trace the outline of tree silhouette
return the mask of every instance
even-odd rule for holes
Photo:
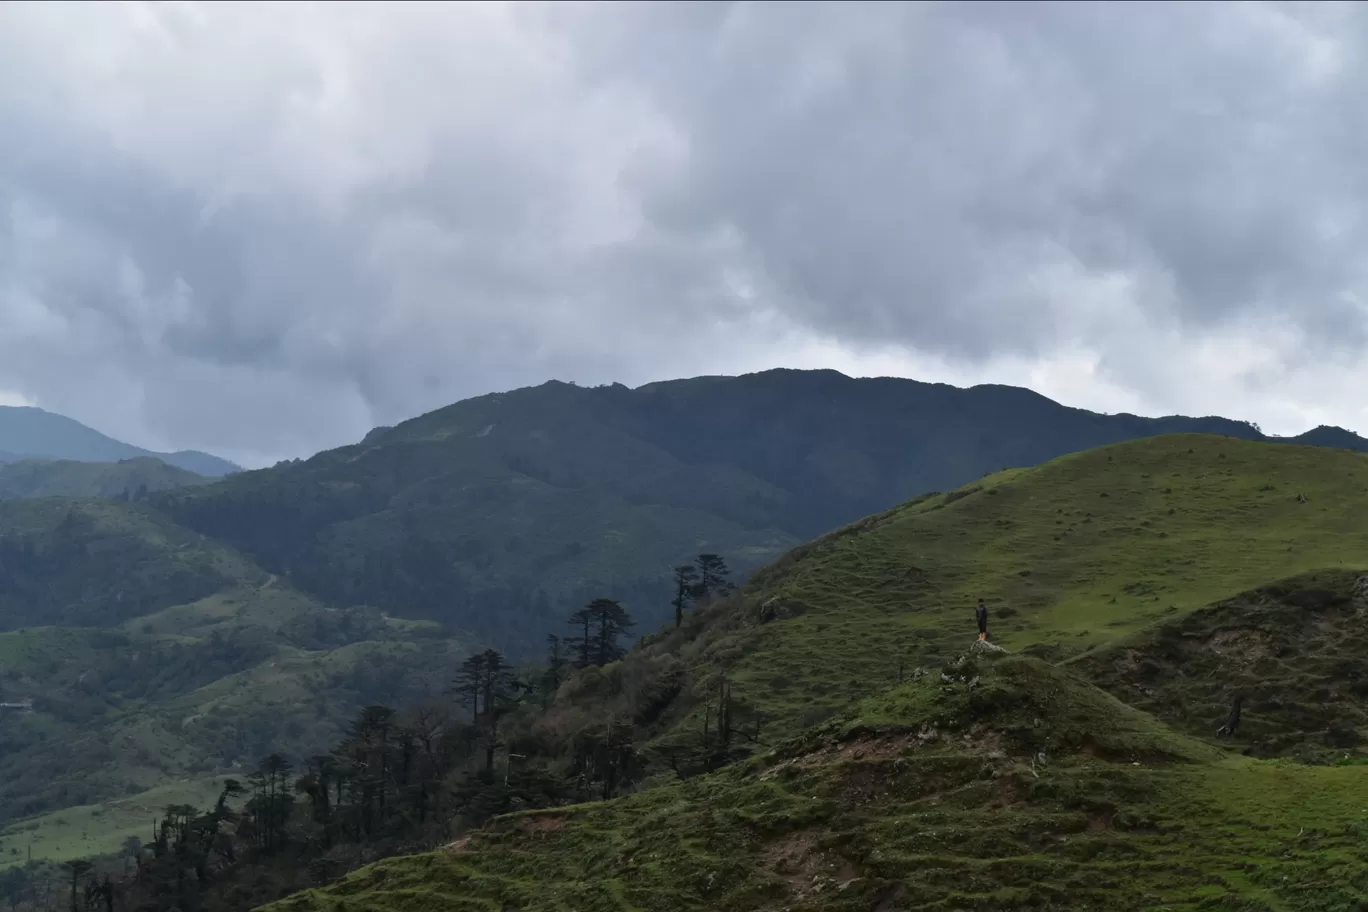
[[[548,647],[547,666],[543,676],[543,706],[549,705],[550,700],[559,688],[564,676],[565,661],[562,648],[563,642],[561,638],[554,635],[547,635]]]
[[[510,667],[501,653],[491,648],[468,657],[460,669],[457,687],[471,709],[472,723],[478,730],[485,747],[485,768],[492,771],[498,742],[498,721],[507,709],[511,686]]]
[[[590,658],[593,647],[593,638],[591,634],[591,629],[594,619],[590,610],[586,607],[577,611],[570,616],[568,623],[579,631],[579,636],[568,638],[568,642],[578,651],[577,668],[585,668],[591,664]]]
[[[678,629],[682,624],[682,620],[685,610],[693,601],[699,582],[698,570],[692,565],[686,564],[674,567],[674,582],[676,593],[672,602],[675,612],[675,628]]]
[[[698,555],[695,562],[698,574],[698,581],[695,591],[699,599],[706,599],[726,592],[735,587],[728,579],[730,571],[721,555],[707,553]]]

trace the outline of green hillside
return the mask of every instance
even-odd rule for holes
[[[736,378],[708,377],[629,388],[618,385],[587,389],[560,382],[467,400],[371,434],[361,443],[265,470],[234,475],[220,484],[164,493],[154,501],[184,525],[224,540],[316,596],[338,603],[371,603],[397,614],[435,619],[467,629],[511,652],[532,646],[569,611],[600,594],[623,598],[648,630],[668,619],[669,568],[703,551],[722,553],[743,573],[770,562],[797,543],[930,490],[949,490],[1007,466],[1031,466],[1072,451],[1135,438],[1190,430],[1267,440],[1252,425],[1222,418],[1144,418],[1073,410],[1024,389],[994,386],[964,389],[891,378],[853,379],[831,371],[771,371]],[[1368,442],[1339,429],[1318,429],[1307,437],[1339,447],[1368,447]]]
[[[208,478],[149,457],[141,457],[117,462],[79,462],[67,460],[25,460],[10,462],[0,461],[0,500],[52,497],[107,498],[129,498],[152,492],[204,483]]]
[[[270,908],[295,910],[519,909],[523,910],[1172,909],[1322,910],[1356,908],[1368,900],[1368,872],[1361,851],[1368,823],[1368,771],[1360,746],[1368,710],[1361,617],[1368,616],[1367,457],[1351,452],[1182,435],[1116,445],[989,477],[951,493],[925,497],[802,546],[756,575],[739,598],[700,613],[682,631],[651,637],[625,661],[562,686],[549,718],[597,712],[617,718],[658,699],[649,682],[670,678],[665,704],[635,718],[646,770],[639,792],[616,800],[505,816],[439,852],[385,861]],[[717,717],[716,683],[722,675],[764,729],[750,757],[707,775],[671,771],[664,761]],[[973,650],[972,604],[980,596],[992,606],[992,639],[1010,654]],[[1242,728],[1229,740],[1214,737],[1235,693],[1245,694]]]
[[[54,498],[0,502],[0,630],[29,626],[115,626],[126,619],[198,599],[227,588],[262,585],[268,575],[239,554],[180,526],[143,504]]]
[[[372,608],[326,606],[262,570],[242,555],[173,523],[144,504],[102,500],[44,499],[0,502],[0,704],[0,756],[0,820],[8,821],[70,807],[97,804],[188,777],[204,777],[251,766],[272,749],[300,755],[329,748],[360,707],[378,702],[407,703],[440,692],[469,646],[434,627],[388,619]]]
[[[1368,822],[1368,768],[1310,767],[1224,756],[1218,749],[1180,735],[1065,672],[1032,658],[984,658],[950,668],[952,684],[930,675],[862,703],[853,713],[726,771],[609,802],[508,816],[437,853],[381,862],[327,887],[266,907],[274,912],[411,912],[510,909],[539,912],[839,910],[1079,909],[1198,909],[1299,910],[1357,908],[1368,874],[1361,850]]]
[[[1117,646],[1083,656],[1071,666],[1132,705],[1145,709],[1185,731],[1209,736],[1226,718],[1236,697],[1242,699],[1242,737],[1249,753],[1260,756],[1292,755],[1313,761],[1340,758],[1347,752],[1358,754],[1368,725],[1368,632],[1363,623],[1368,576],[1351,571],[1322,571],[1252,590],[1124,639]]]
[[[727,663],[749,697],[783,718],[796,718],[816,707],[840,708],[852,697],[875,691],[896,677],[898,667],[940,662],[975,634],[973,606],[980,597],[989,603],[994,640],[1014,649],[1032,648],[1055,659],[1074,655],[1265,583],[1322,568],[1368,566],[1368,456],[1348,451],[1254,443],[1194,435],[1174,435],[1091,450],[1031,469],[1002,472],[950,493],[926,497],[802,546],[756,576],[746,595],[755,619],[782,618],[782,623],[759,624],[717,644],[718,662]]]

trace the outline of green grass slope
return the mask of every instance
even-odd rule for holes
[[[1368,724],[1368,628],[1364,600],[1368,595],[1368,575],[1350,571],[1324,571],[1286,580],[1238,595],[1123,640],[1119,645],[1082,656],[1071,666],[1132,705],[1143,708],[1187,731],[1208,736],[1225,723],[1234,699],[1241,696],[1241,726],[1230,742],[1253,755],[1293,754],[1312,761],[1362,755]]]
[[[211,804],[222,788],[222,779],[211,778],[173,781],[135,795],[102,804],[66,808],[52,813],[0,826],[0,869],[25,863],[29,859],[59,862],[120,854],[126,841],[133,837],[145,843],[149,839],[151,822],[170,805],[185,804],[200,806]]]
[[[145,493],[204,483],[208,481],[207,477],[167,464],[150,456],[110,463],[80,462],[65,460],[24,460],[0,464],[0,500],[51,497],[130,497]]]
[[[1368,457],[1349,451],[1263,444],[1199,435],[1174,435],[1110,446],[1055,460],[1037,468],[999,473],[950,493],[926,497],[804,545],[758,574],[747,591],[747,609],[755,622],[712,643],[710,663],[728,668],[747,698],[782,720],[809,720],[895,681],[899,669],[938,662],[975,634],[973,606],[980,596],[991,606],[990,628],[997,642],[1016,650],[1031,647],[1056,659],[1083,653],[1265,583],[1315,569],[1368,566]]]
[[[1367,899],[1368,867],[1360,850],[1368,830],[1368,767],[1315,768],[1225,755],[1035,658],[966,658],[860,704],[853,713],[722,772],[605,803],[508,816],[439,852],[378,863],[329,886],[265,907],[273,912],[393,912],[519,910],[523,912],[619,912],[695,910],[722,912],[1008,909],[1167,909],[1324,910],[1357,907]]]

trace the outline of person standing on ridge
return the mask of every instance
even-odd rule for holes
[[[987,640],[987,626],[988,610],[982,598],[979,598],[976,610],[976,617],[979,631],[978,640]]]

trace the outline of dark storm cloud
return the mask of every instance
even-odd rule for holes
[[[1095,406],[1230,411],[1268,421],[1368,420],[1342,391],[1364,367],[1365,137],[1362,8],[1272,4],[805,4],[417,4],[336,6],[8,4],[0,13],[0,157],[0,394],[17,394],[148,445],[209,447],[253,462],[334,444],[455,398],[550,378],[627,381],[783,364],[1030,382],[1055,395],[1090,385]]]
[[[831,331],[880,338],[888,333],[973,356],[1051,342],[1048,303],[1032,296],[1026,281],[1035,271],[1065,262],[1089,273],[1122,272],[1146,283],[1148,305],[1201,327],[1259,307],[1284,311],[1322,343],[1362,345],[1363,310],[1339,296],[1362,286],[1363,139],[1355,112],[1362,87],[1358,10],[1221,5],[939,4],[737,6],[722,27],[684,38],[666,29],[621,35],[621,73],[647,72],[656,97],[690,142],[688,162],[647,193],[655,217],[677,226],[735,225],[806,318]],[[637,67],[643,58],[669,61],[664,67]],[[656,57],[654,43],[677,47]],[[698,42],[681,55],[677,43]]]

